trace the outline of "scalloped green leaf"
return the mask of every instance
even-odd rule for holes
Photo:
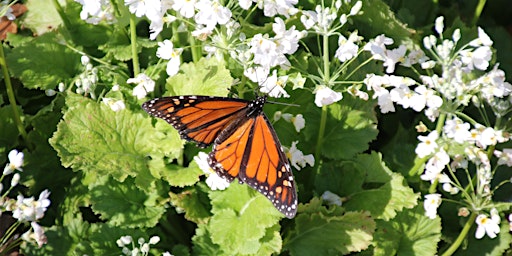
[[[213,215],[208,224],[208,230],[211,236],[212,242],[219,245],[224,252],[234,255],[243,254],[255,254],[262,250],[262,242],[269,239],[267,235],[267,230],[271,228],[275,230],[274,226],[278,224],[283,215],[277,211],[268,199],[247,186],[233,182],[225,191],[212,191],[210,194]],[[267,245],[264,250],[268,250],[272,248]],[[273,237],[273,243],[276,243]]]
[[[21,80],[25,88],[34,89],[54,89],[58,83],[72,78],[81,71],[80,55],[61,44],[57,44],[58,35],[54,32],[49,32],[13,49],[6,57],[10,72],[15,77]]]
[[[149,171],[148,166],[148,154],[155,158],[163,158],[165,153],[172,158],[178,157],[170,154],[181,148],[181,142],[167,139],[165,134],[154,129],[150,122],[150,118],[143,117],[141,113],[134,113],[127,109],[117,112],[112,111],[109,107],[78,95],[68,94],[66,98],[67,109],[56,131],[49,142],[58,153],[63,166],[88,172],[92,172],[96,175],[110,175],[120,182],[124,181],[128,176],[136,177],[136,183],[139,188],[150,191],[156,178],[153,174],[159,171]]]
[[[419,198],[419,194],[415,193],[407,184],[403,176],[397,173],[391,172],[382,161],[380,154],[374,152],[370,155],[363,154],[356,157],[353,167],[367,173],[365,183],[378,184],[383,184],[379,188],[363,190],[351,195],[349,200],[343,206],[348,210],[366,210],[370,212],[374,218],[388,220],[394,217],[399,212],[406,208],[411,208],[416,205]]]
[[[410,255],[427,256],[436,254],[438,244],[441,239],[441,218],[430,219],[426,216],[422,205],[418,205],[413,209],[401,211],[395,218],[389,221],[377,221],[377,231],[373,242],[375,255]]]
[[[231,76],[229,71],[225,67],[225,63],[214,58],[206,59],[208,58],[202,58],[196,63],[183,63],[180,67],[180,73],[172,77],[168,78],[165,87],[167,91],[165,95],[201,95],[226,96],[233,82],[233,78]]]
[[[373,103],[359,100],[350,97],[346,97],[341,101],[326,107],[327,114],[327,118],[324,135],[322,139],[321,150],[322,155],[328,158],[335,159],[349,159],[358,153],[366,151],[369,147],[369,143],[376,138],[378,131],[376,125],[376,118],[373,109]],[[317,107],[310,103],[305,109],[304,118],[311,124],[317,124],[321,123],[322,109]],[[319,133],[319,125],[305,125],[304,134],[308,140],[316,140]]]
[[[154,227],[160,218],[166,211],[164,206],[157,201],[161,198],[158,193],[163,192],[156,189],[149,192],[145,192],[133,185],[134,181],[133,178],[128,178],[122,183],[116,182],[112,178],[89,187],[91,195],[90,199],[93,211],[101,216],[102,219],[115,226],[138,227]]]
[[[210,210],[211,210],[207,194],[200,189],[195,187],[187,189],[182,192],[177,194],[169,192],[171,202],[173,206],[184,211],[185,213],[185,218],[198,224],[202,224],[207,223],[208,218],[211,216]]]
[[[301,211],[301,206],[298,211],[302,212],[295,219],[295,228],[284,246],[286,250],[289,250],[291,255],[334,255],[347,254],[351,252],[359,252],[368,248],[372,240],[376,225],[374,221],[370,216],[368,212],[346,212],[342,215],[328,215],[324,214],[325,210],[319,212]],[[320,208],[320,200],[312,200],[311,204],[316,205]],[[306,206],[307,209],[313,206]]]

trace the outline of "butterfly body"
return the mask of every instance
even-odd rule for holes
[[[213,144],[212,150],[208,156],[208,162],[210,166],[217,174],[230,182],[237,178],[240,183],[245,183],[267,197],[277,209],[290,218],[295,217],[297,206],[297,197],[291,168],[277,136],[269,120],[263,112],[263,107],[266,101],[266,96],[258,97],[252,101],[223,97],[201,96],[173,96],[153,99],[143,104],[142,108],[152,115],[165,120],[175,128],[183,139],[195,142],[198,146],[203,148]]]

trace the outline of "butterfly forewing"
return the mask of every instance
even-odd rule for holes
[[[241,111],[245,109],[250,101],[222,97],[200,96],[174,96],[168,97],[156,98],[144,103],[142,107],[145,111],[154,116],[165,120],[175,128],[183,139],[196,142],[199,147],[205,147],[213,143],[220,132],[228,126],[232,122],[237,119]]]
[[[181,137],[187,140],[196,142],[198,146],[205,147],[213,143],[213,148],[209,155],[209,164],[219,175],[230,182],[237,178],[240,182],[245,183],[267,197],[281,213],[292,219],[295,215],[297,208],[297,198],[295,186],[290,166],[277,136],[267,117],[262,112],[266,97],[259,97],[253,101],[220,97],[198,96],[177,96],[152,99],[142,105],[143,109],[153,116],[164,119],[180,132]]]

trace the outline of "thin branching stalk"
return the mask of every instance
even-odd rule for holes
[[[134,15],[130,15],[130,33],[131,47],[132,55],[133,73],[135,78],[140,72],[140,70],[139,59],[137,49],[137,45],[136,24],[136,18]]]
[[[4,52],[3,45],[0,45],[0,65],[4,79],[8,97],[10,104],[12,108],[13,118],[17,128],[19,132],[26,144],[31,151],[32,146],[28,138],[28,136],[24,126],[21,120],[21,117],[18,109],[14,92],[12,84],[10,78],[8,70]]]

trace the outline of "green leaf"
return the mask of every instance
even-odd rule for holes
[[[295,219],[296,224],[292,234],[285,245],[285,249],[289,250],[291,255],[334,255],[347,254],[351,252],[359,252],[368,248],[372,240],[375,229],[375,223],[368,212],[347,212],[338,216],[329,214],[324,210],[317,211],[307,209],[317,209],[322,208],[320,199],[313,199],[307,206],[299,207],[300,214]]]
[[[423,256],[435,255],[437,253],[437,245],[441,238],[441,219],[437,217],[436,219],[431,219],[426,216],[422,205],[418,205],[413,209],[409,210],[405,210],[397,214],[395,218],[389,221],[377,221],[377,231],[375,234],[373,245],[375,246],[374,251],[375,255],[414,255]]]
[[[68,48],[62,45],[57,43],[58,36],[54,31],[35,38],[31,41],[17,47],[13,49],[6,57],[9,68],[14,77],[19,78],[27,89],[54,89],[59,82],[72,79],[78,73],[80,73],[80,55],[72,51]]]
[[[327,118],[324,135],[322,139],[321,152],[325,157],[333,159],[349,159],[358,153],[363,152],[369,148],[369,143],[376,138],[378,132],[376,128],[376,120],[373,109],[373,103],[359,100],[347,96],[340,102],[326,106]],[[319,133],[319,125],[312,125],[321,123],[321,109],[311,103],[305,109],[304,117],[310,125],[306,125],[304,132],[307,140],[316,140]]]
[[[266,245],[263,249],[262,241],[272,240],[272,244],[276,245],[276,238],[269,238],[267,231],[269,229],[275,230],[274,226],[278,224],[283,214],[278,212],[267,198],[247,186],[233,182],[225,191],[213,191],[210,193],[213,215],[208,224],[208,230],[211,236],[212,242],[219,245],[224,252],[234,255],[241,254],[255,254],[262,250],[270,250],[273,246]]]
[[[157,178],[162,178],[170,184],[171,186],[180,187],[190,186],[198,182],[200,176],[204,174],[193,160],[188,167],[183,167],[178,165],[172,164],[167,164],[161,159],[157,158],[149,161],[149,166],[152,171],[152,175]]]
[[[167,92],[166,95],[201,95],[224,96],[228,93],[233,81],[229,71],[225,67],[223,62],[216,60],[216,58],[203,58],[196,63],[183,63],[180,68],[180,73],[167,79],[166,88]]]
[[[23,25],[31,30],[34,34],[41,35],[49,31],[53,30],[57,28],[62,24],[62,20],[60,16],[55,7],[55,4],[53,0],[39,0],[35,1],[26,1],[26,6],[29,11],[23,15]],[[60,1],[62,5],[63,1]]]
[[[348,210],[366,210],[370,212],[374,218],[388,220],[394,217],[397,213],[405,208],[411,208],[415,206],[419,197],[411,188],[407,186],[405,179],[400,174],[391,172],[384,164],[379,154],[374,152],[370,155],[360,155],[355,159],[353,167],[358,169],[362,172],[366,172],[366,177],[365,184],[380,185],[379,188],[364,190],[351,195],[349,200],[343,206]]]
[[[150,122],[150,118],[143,117],[140,113],[133,113],[128,109],[117,112],[112,111],[109,107],[78,95],[68,94],[66,98],[67,111],[65,111],[63,118],[50,142],[58,153],[63,166],[94,173],[99,176],[110,175],[121,182],[129,176],[135,177],[136,185],[140,188],[148,191],[152,189],[155,178],[152,174],[159,172],[149,170],[148,160],[147,156],[151,154],[153,158],[162,158],[166,154],[174,158],[171,152],[179,150],[181,142],[177,143],[167,139],[165,134],[154,129]]]
[[[117,182],[112,179],[108,179],[104,184],[96,184],[90,188],[92,208],[96,214],[100,214],[102,219],[115,226],[135,227],[154,227],[160,218],[165,212],[165,207],[157,202],[161,198],[158,193],[162,191],[155,189],[149,192],[144,192],[133,185],[133,178],[128,178],[122,183]]]
[[[7,105],[0,108],[0,116],[2,120],[0,123],[0,145],[6,148],[6,153],[5,155],[0,152],[0,159],[8,159],[6,154],[16,146],[19,133],[16,125],[14,119],[13,113],[13,109],[11,105]],[[17,106],[18,113],[22,113],[21,107]]]
[[[227,253],[223,253],[219,245],[215,244],[212,240],[208,228],[207,224],[200,224],[196,230],[196,232],[192,239],[193,245],[193,255],[215,256],[219,255],[230,255]]]
[[[211,216],[210,210],[211,211],[210,203],[206,193],[200,188],[194,187],[195,188],[190,188],[178,194],[170,192],[169,193],[172,205],[178,209],[182,209],[185,213],[185,218],[198,224],[202,224],[207,223],[208,218]]]
[[[395,38],[395,43],[399,43],[403,40],[409,40],[414,35],[415,31],[407,27],[408,26],[396,18],[394,13],[384,1],[380,0],[367,0],[363,2],[361,11],[364,12],[364,15],[357,15],[352,17],[359,31],[362,31],[366,32],[365,37],[374,37],[385,32],[387,37]]]

